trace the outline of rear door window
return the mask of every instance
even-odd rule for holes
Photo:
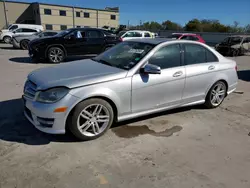
[[[210,62],[218,62],[218,59],[216,55],[212,52],[204,47],[200,45],[196,44],[185,44],[184,47],[185,52],[184,57],[184,61],[186,65],[199,64]]]
[[[102,33],[100,31],[90,30],[91,31],[87,31],[87,37],[90,38],[101,38],[102,37]]]
[[[184,60],[186,65],[198,64],[202,63],[206,63],[206,49],[203,47],[199,45],[191,44],[185,44],[184,46],[185,52],[185,56]]]

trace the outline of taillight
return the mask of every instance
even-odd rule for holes
[[[235,69],[237,73],[237,65],[235,65]]]
[[[124,40],[122,38],[118,38],[120,39],[118,40],[122,42]]]

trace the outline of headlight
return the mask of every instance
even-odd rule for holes
[[[59,87],[61,88],[54,88],[44,91],[40,91],[37,96],[36,101],[46,103],[52,103],[56,102],[60,100],[65,96],[68,94],[69,90],[70,89],[63,87]]]

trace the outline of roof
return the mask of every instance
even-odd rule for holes
[[[52,6],[66,7],[71,8],[77,8],[81,9],[96,10],[102,11],[113,12],[119,12],[119,7],[115,7],[113,8],[107,7],[104,9],[99,9],[91,8],[83,7],[66,5],[54,4],[35,2],[23,2],[12,0],[14,1],[10,0],[5,1],[7,4],[8,2],[11,3],[26,4],[38,4]]]
[[[169,41],[173,41],[173,39],[165,38],[143,38],[139,39],[136,39],[128,40],[129,43],[129,41],[138,42],[148,43],[150,44],[157,45],[161,43]]]
[[[230,35],[232,36],[227,36],[230,37],[250,37],[250,35]]]
[[[191,33],[171,33],[173,34],[186,35],[197,35],[199,34]]]
[[[151,31],[141,30],[128,30],[126,31],[124,32],[149,32]]]

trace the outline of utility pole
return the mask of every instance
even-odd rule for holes
[[[130,21],[128,20],[127,28],[129,29]]]
[[[99,28],[99,11],[97,9],[97,17],[96,15],[97,19],[96,22],[97,20],[97,28]]]
[[[72,7],[73,21],[73,28],[75,28],[75,9],[76,8]]]
[[[7,12],[6,7],[5,0],[2,0],[3,3],[4,13],[6,25],[7,28],[8,26],[8,20],[6,10]]]

